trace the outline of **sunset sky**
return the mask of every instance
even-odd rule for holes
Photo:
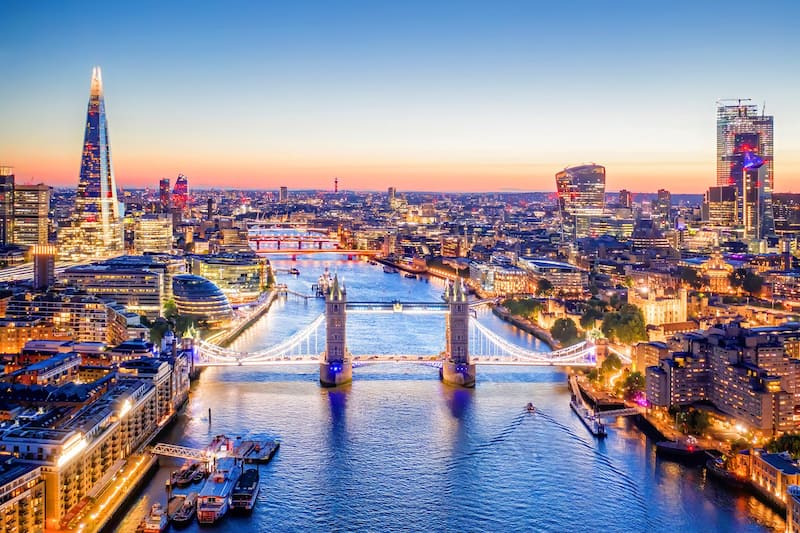
[[[3,37],[0,46],[0,161],[15,167],[18,181],[76,186],[92,65],[102,66],[116,183],[122,187],[156,186],[159,178],[187,174],[193,187],[330,188],[336,175],[343,189],[514,191],[554,190],[554,174],[566,165],[592,161],[607,166],[607,190],[654,191],[662,186],[674,192],[702,192],[715,182],[715,100],[748,96],[775,116],[775,190],[800,192],[800,2],[488,1],[362,1],[302,2],[2,2]]]

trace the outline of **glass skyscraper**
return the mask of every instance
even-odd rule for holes
[[[558,199],[564,233],[574,238],[586,236],[590,233],[589,228],[591,217],[602,216],[605,205],[605,167],[594,163],[566,168],[555,175],[556,180]]]
[[[736,189],[736,204],[735,223],[743,229],[743,235],[746,240],[762,239],[774,234],[774,219],[772,205],[772,192],[774,188],[773,161],[773,117],[765,115],[763,110],[756,105],[745,103],[749,101],[741,99],[727,105],[724,100],[717,103],[717,185],[721,187],[730,186]]]
[[[76,205],[71,227],[63,233],[62,246],[73,254],[89,257],[115,255],[123,252],[123,240],[121,211],[117,196],[117,190],[112,165],[100,67],[93,68],[86,122],[79,181],[76,193]]]

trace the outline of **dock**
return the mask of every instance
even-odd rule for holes
[[[605,426],[602,422],[586,404],[583,399],[580,388],[577,382],[577,377],[571,374],[569,381],[572,394],[570,402],[570,407],[578,416],[587,429],[596,437],[601,439],[607,436]]]
[[[260,463],[264,464],[270,462],[281,445],[278,440],[265,440],[261,441],[247,440],[243,440],[236,448],[234,452],[236,456],[241,458],[247,463]]]

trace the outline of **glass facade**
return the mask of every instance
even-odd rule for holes
[[[171,203],[170,182],[169,178],[162,178],[159,183],[159,193],[160,211],[163,213],[168,213],[170,208]]]
[[[13,232],[15,244],[30,245],[45,245],[48,241],[48,219],[50,203],[50,187],[43,184],[35,185],[16,185],[14,191],[14,221]]]
[[[605,205],[605,167],[594,164],[588,164],[579,166],[569,167],[556,174],[556,180],[558,199],[564,233],[570,235],[574,238],[586,236],[589,229],[589,218],[602,215]]]
[[[182,213],[186,210],[188,203],[188,178],[181,174],[178,175],[172,194],[172,204],[174,209]]]
[[[96,66],[93,70],[87,114],[79,180],[76,195],[76,203],[72,231],[64,233],[69,235],[69,242],[64,243],[65,247],[73,248],[76,255],[89,256],[99,256],[112,255],[123,252],[122,218],[112,166],[101,74],[100,68]]]
[[[202,277],[189,274],[184,274],[173,277],[173,295],[179,314],[212,324],[218,324],[230,320],[232,316],[232,308],[225,294],[212,282]]]
[[[756,105],[744,103],[748,100],[737,100],[735,105],[728,105],[718,102],[717,111],[717,186],[735,186],[737,198],[736,224],[743,228],[745,240],[762,239],[775,233],[772,201],[772,192],[774,188],[773,161],[773,116],[768,116]]]
[[[14,205],[13,201],[14,181],[14,177],[13,170],[9,167],[0,167],[0,246],[5,246],[13,243],[13,221]]]

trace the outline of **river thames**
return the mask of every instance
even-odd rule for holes
[[[217,434],[279,437],[282,445],[271,464],[260,466],[262,490],[254,512],[248,517],[228,516],[211,529],[227,532],[262,531],[784,531],[783,518],[751,496],[732,492],[704,476],[703,471],[656,459],[653,443],[624,419],[611,426],[606,440],[596,441],[570,410],[565,372],[550,367],[478,367],[478,384],[474,390],[453,389],[438,382],[438,369],[406,363],[356,367],[352,384],[339,390],[321,389],[316,366],[265,368],[207,368],[195,384],[185,412],[160,440],[203,448]],[[442,281],[409,279],[363,262],[341,260],[332,254],[289,260],[272,260],[274,268],[299,268],[299,278],[279,273],[279,281],[305,294],[326,266],[344,279],[350,301],[441,301]],[[444,317],[439,315],[353,314],[347,318],[348,348],[355,354],[436,354],[444,348]],[[290,297],[276,301],[271,310],[233,345],[238,351],[258,350],[288,337],[323,312],[323,300]],[[182,462],[163,458],[160,469],[131,507],[119,531],[132,531],[154,501],[165,501],[165,480]],[[484,311],[477,318],[511,342],[547,351],[536,339],[513,328]],[[535,415],[523,409],[529,401],[538,406]],[[196,522],[185,530],[199,531]]]

